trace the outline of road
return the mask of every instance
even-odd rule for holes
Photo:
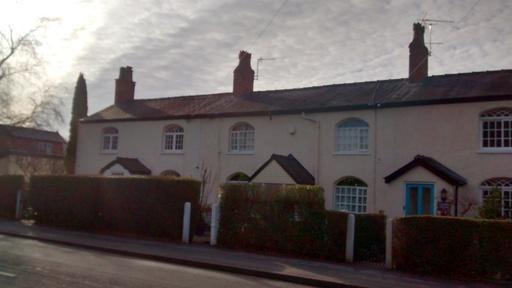
[[[0,287],[74,287],[78,288],[87,287],[142,287],[146,288],[155,287],[279,287],[306,287],[298,285],[259,278],[206,270],[127,257],[35,241],[0,235]]]

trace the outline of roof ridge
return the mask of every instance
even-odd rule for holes
[[[389,79],[373,80],[353,82],[333,83],[329,84],[308,86],[291,88],[261,90],[253,91],[254,94],[262,93],[275,92],[281,92],[302,90],[322,88],[339,86],[358,85],[367,85],[373,83],[377,84],[377,83],[397,81],[403,81],[409,78],[393,78]],[[171,99],[189,98],[194,97],[194,98],[215,96],[232,95],[232,92],[216,92],[218,93],[184,95],[172,96],[153,98],[146,98],[134,99],[134,101],[142,101],[165,100]],[[493,70],[477,71],[456,73],[444,74],[429,75],[427,78],[449,77],[454,76],[459,76],[479,74],[488,73],[512,72],[512,69],[502,69],[498,70]]]

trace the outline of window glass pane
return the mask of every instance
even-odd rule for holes
[[[110,150],[110,136],[107,136],[107,135],[103,137],[103,150]]]
[[[336,210],[341,211],[351,212],[358,213],[362,213],[366,212],[366,202],[367,188],[358,187],[354,186],[336,186],[335,191],[335,201],[334,206]]]
[[[180,133],[177,133],[175,139],[175,150],[183,150],[183,146],[184,134]]]
[[[111,150],[117,150],[118,142],[118,136],[114,135],[115,136],[111,136]]]

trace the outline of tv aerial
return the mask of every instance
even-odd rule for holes
[[[261,62],[262,63],[264,61],[273,61],[278,59],[276,58],[263,58],[261,57],[257,59],[256,70],[256,72],[254,76],[254,80],[258,80],[260,76],[259,67]]]
[[[455,21],[436,19],[426,18],[426,14],[422,19],[419,19],[424,27],[428,27],[428,43],[427,41],[428,47],[428,55],[431,56],[432,54],[432,45],[440,45],[444,43],[442,42],[436,42],[432,41],[432,26],[440,24],[453,24],[454,22]]]

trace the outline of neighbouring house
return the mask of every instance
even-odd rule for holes
[[[49,131],[38,129],[21,127],[6,125],[0,125],[0,175],[11,174],[33,175],[50,174],[60,174],[64,173],[63,161],[66,142],[58,132]]]
[[[414,37],[409,46],[409,74],[407,78],[279,90],[253,91],[254,72],[251,66],[251,54],[241,50],[238,65],[234,71],[233,91],[224,93],[152,99],[135,99],[131,67],[122,67],[116,83],[114,104],[82,120],[80,124],[76,169],[78,174],[130,175],[182,175],[201,179],[202,175],[208,175],[205,185],[211,203],[216,201],[220,183],[247,181],[276,184],[318,184],[325,189],[326,209],[349,211],[357,213],[382,212],[390,216],[443,213],[453,215],[474,215],[489,191],[496,186],[502,190],[503,214],[512,219],[512,70],[489,71],[428,76],[428,52],[424,42],[424,27],[419,23],[413,25]]]

